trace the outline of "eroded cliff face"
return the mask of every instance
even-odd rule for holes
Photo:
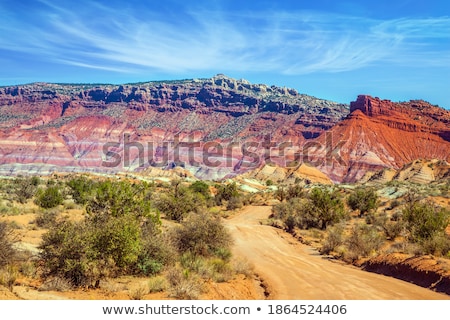
[[[144,83],[127,85],[61,85],[40,83],[22,86],[0,88],[0,174],[16,173],[20,170],[79,170],[110,172],[126,170],[136,170],[149,165],[165,166],[183,163],[200,177],[215,178],[246,170],[246,154],[253,155],[254,148],[262,150],[266,141],[268,147],[285,143],[300,145],[305,141],[316,137],[348,115],[348,106],[301,94],[291,89],[255,84],[219,75],[210,79]],[[259,164],[263,162],[253,156],[249,159]],[[121,162],[114,162],[116,154],[120,154]],[[249,144],[246,152],[242,144]]]
[[[397,103],[368,96],[360,96],[348,106],[308,96],[291,89],[255,84],[218,75],[210,79],[154,82],[124,85],[64,85],[40,83],[21,86],[0,88],[0,174],[38,173],[45,174],[54,171],[86,171],[110,173],[122,171],[142,171],[149,167],[171,168],[181,165],[199,178],[217,179],[250,171],[268,164],[292,169],[303,163],[316,167],[336,182],[358,180],[368,171],[373,172],[385,168],[397,168],[418,158],[450,160],[450,112],[420,100],[401,103]]]
[[[375,172],[387,168],[399,169],[404,165],[418,159],[433,159],[450,160],[450,112],[420,100],[398,103],[362,95],[350,104],[350,113],[347,118],[333,127],[329,132],[329,136],[333,137],[335,145],[339,145],[339,152],[345,165],[339,166],[333,163],[334,166],[321,166],[321,170],[330,175],[334,180],[352,182],[357,181],[369,172]]]

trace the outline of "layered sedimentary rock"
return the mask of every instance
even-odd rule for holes
[[[340,156],[324,162],[320,166],[321,170],[329,174],[334,180],[351,182],[359,180],[368,172],[376,172],[385,168],[399,169],[404,165],[418,159],[431,159],[450,160],[450,112],[444,109],[420,100],[401,103],[394,103],[388,100],[382,100],[368,96],[360,96],[350,104],[350,114],[344,120],[333,127],[326,135],[322,135],[318,140],[324,145],[328,142],[332,146],[334,153]],[[325,158],[323,150],[321,154]]]
[[[57,170],[109,172],[141,170],[149,166],[163,167],[184,166],[201,178],[218,178],[255,167],[265,162],[265,153],[254,153],[254,151],[285,143],[300,145],[306,140],[316,137],[348,115],[348,106],[308,96],[291,89],[255,84],[219,75],[210,79],[154,82],[125,85],[64,85],[40,83],[21,86],[0,88],[0,174],[14,174],[30,170],[41,173]]]
[[[147,168],[156,167],[166,169],[181,167],[203,179],[220,179],[262,168],[266,165],[290,169],[297,168],[302,164],[319,169],[335,182],[356,181],[367,173],[386,168],[398,169],[406,163],[420,158],[450,160],[450,112],[420,100],[398,103],[360,95],[350,106],[312,97],[290,89],[251,83],[219,75],[209,79],[153,82],[123,85],[54,84],[38,83],[28,85],[0,88],[0,175],[33,173],[42,174],[57,171],[87,171],[107,173],[124,172],[152,172]]]

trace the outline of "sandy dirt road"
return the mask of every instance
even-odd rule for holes
[[[300,243],[287,233],[269,226],[261,225],[260,220],[268,218],[271,212],[271,206],[249,206],[225,222],[235,239],[234,254],[245,258],[254,265],[256,273],[268,284],[269,299],[284,300],[368,300],[435,300],[450,299],[448,295],[442,294],[393,278],[364,271],[352,266],[344,265],[331,261],[321,256],[313,249]]]

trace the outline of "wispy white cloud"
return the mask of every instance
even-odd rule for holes
[[[337,72],[354,70],[379,63],[385,63],[409,65],[449,66],[450,47],[438,43],[450,43],[450,17],[423,19],[398,19],[385,21],[313,11],[295,12],[268,12],[241,14],[200,10],[186,12],[186,19],[178,21],[167,20],[153,12],[144,12],[138,15],[128,10],[120,10],[93,2],[83,4],[83,11],[73,11],[41,0],[49,9],[38,13],[40,21],[20,22],[20,29],[16,23],[0,24],[0,31],[7,36],[0,38],[0,47],[32,54],[57,63],[117,72],[140,72],[144,69],[169,72],[202,71],[216,69],[226,71],[268,71],[289,74],[304,74],[316,72]]]

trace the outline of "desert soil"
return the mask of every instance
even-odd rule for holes
[[[406,300],[433,300],[450,299],[448,295],[435,292],[398,279],[364,271],[352,266],[336,262],[320,255],[312,248],[299,242],[290,235],[280,230],[261,224],[263,220],[268,218],[271,212],[271,206],[249,206],[226,221],[227,225],[235,240],[234,253],[244,257],[255,266],[255,271],[264,282],[269,299],[276,299],[289,300],[293,299],[348,300],[378,299],[387,300],[401,299]]]

